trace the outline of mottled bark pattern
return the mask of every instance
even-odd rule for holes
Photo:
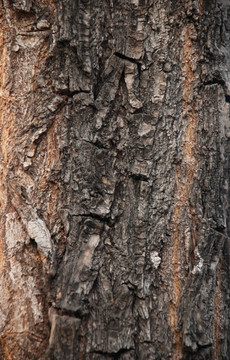
[[[185,1],[139,0],[1,0],[0,6],[0,255],[0,360],[78,360],[132,360],[229,359],[230,287],[229,141],[230,137],[229,107],[230,99],[230,3],[226,0],[191,0]]]

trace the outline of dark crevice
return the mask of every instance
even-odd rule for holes
[[[112,357],[114,360],[119,359],[121,355],[129,352],[132,350],[135,350],[132,348],[128,349],[121,349],[117,352],[108,352],[100,351],[100,350],[92,352],[95,354],[98,354],[104,356]]]
[[[217,226],[217,227],[213,229],[213,230],[217,232],[225,235],[225,230],[227,229],[223,226]]]
[[[57,45],[58,45],[64,48],[64,47],[69,46],[72,39],[66,39],[60,38],[62,39],[57,39]]]
[[[223,239],[229,239],[230,241],[230,237],[226,234],[225,234],[222,229],[221,231],[216,229],[219,229],[219,227],[216,228],[211,228],[211,230],[219,235],[221,235],[225,238]]]
[[[83,315],[81,311],[79,310],[75,310],[77,311],[63,309],[59,307],[56,307],[52,305],[53,307],[57,312],[59,316],[67,316],[76,318],[81,319]]]
[[[115,52],[114,55],[124,60],[134,63],[138,65],[141,65],[141,62],[133,58],[127,56],[118,52]]]
[[[217,233],[226,237],[228,236],[225,234],[225,230],[227,230],[222,228],[222,227],[217,227],[213,229],[212,230]]]
[[[30,16],[35,14],[35,10],[31,8],[33,7],[31,6],[26,6],[13,4],[13,8],[17,13],[18,17],[23,16],[23,17]]]
[[[97,99],[100,93],[100,92],[105,84],[109,82],[112,77],[117,73],[118,69],[117,67],[114,67],[106,76],[104,72],[104,68],[101,64],[100,69],[100,71],[97,79],[95,85],[94,83],[93,88],[94,100],[96,100]]]
[[[36,239],[30,238],[30,244],[33,248],[37,250],[38,248],[37,244],[35,240]]]
[[[142,107],[134,111],[133,110],[133,114],[138,115],[136,114],[141,114],[145,113],[145,112],[143,108],[145,106],[142,106]]]
[[[107,223],[109,225],[111,223],[111,219],[108,217],[97,214],[90,213],[88,214],[77,214],[73,216],[86,217],[87,217],[95,219],[100,221],[104,223]]]
[[[60,95],[64,95],[69,97],[73,97],[75,95],[80,93],[84,93],[89,94],[90,92],[91,91],[83,90],[79,90],[71,91],[68,89],[62,89],[64,90],[59,90],[55,92]]]
[[[218,85],[225,86],[225,81],[223,79],[219,78],[215,77],[217,78],[214,78],[203,83],[204,86]]]
[[[92,145],[98,148],[98,149],[109,150],[109,149],[104,146],[99,140],[97,140],[94,142],[84,139],[81,139],[81,141],[83,141]]]
[[[204,345],[198,343],[197,346],[198,344],[198,351],[202,349],[209,348],[213,346],[213,343],[206,344],[202,344]]]
[[[149,179],[146,175],[140,174],[130,174],[130,176],[133,180],[137,181],[141,181],[148,182],[149,180]]]
[[[102,149],[108,150],[108,148],[107,148],[98,140],[97,140],[94,142],[91,143],[97,147],[97,148]]]

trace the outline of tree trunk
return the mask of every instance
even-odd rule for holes
[[[230,98],[230,3],[226,0],[170,0],[1,0],[0,8],[0,276],[0,360],[78,360],[131,360],[230,359],[230,216],[229,212]]]

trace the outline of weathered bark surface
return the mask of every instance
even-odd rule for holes
[[[230,131],[229,114],[230,92],[230,3],[226,0],[209,1],[91,0],[1,0],[0,7],[0,217],[0,360],[69,359],[101,360],[106,359],[134,360],[230,359],[230,280],[229,147]]]

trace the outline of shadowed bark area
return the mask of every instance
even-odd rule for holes
[[[181,360],[230,359],[229,333],[230,271],[229,173],[230,137],[229,107],[230,101],[230,3],[226,0],[209,1],[201,0],[176,1],[150,0],[1,0],[0,8],[0,360],[114,360]]]

